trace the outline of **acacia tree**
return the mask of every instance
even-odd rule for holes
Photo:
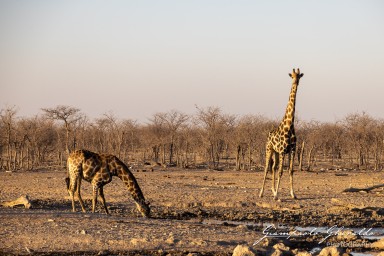
[[[121,125],[123,133],[123,142],[126,146],[125,147],[126,152],[126,156],[129,160],[129,151],[134,156],[140,144],[140,139],[138,134],[139,128],[139,126],[136,120],[128,119],[121,121]]]
[[[206,149],[208,157],[207,159],[209,164],[209,168],[217,169],[219,165],[220,161],[221,153],[228,150],[228,144],[230,134],[233,129],[235,120],[235,116],[222,114],[221,108],[215,107],[208,107],[204,109],[200,108],[196,106],[198,113],[196,117],[197,124],[201,126],[203,132],[202,136],[207,145]]]
[[[16,117],[17,111],[15,106],[11,107],[6,107],[8,108],[0,110],[0,115],[1,119],[5,132],[6,141],[7,153],[7,162],[6,166],[7,170],[11,170],[12,155],[11,151],[12,147],[12,137],[15,129],[16,121]]]
[[[154,116],[154,120],[157,120],[161,122],[168,136],[169,144],[169,163],[171,164],[173,163],[173,159],[175,148],[175,141],[182,126],[185,125],[189,118],[189,116],[188,115],[175,110],[170,110],[172,111],[161,113],[156,113]]]
[[[107,131],[105,135],[106,137],[106,142],[108,146],[108,151],[110,151],[117,155],[119,157],[121,157],[122,147],[124,140],[123,141],[124,133],[120,120],[114,116],[112,112],[104,114],[102,118],[98,119],[98,122],[104,126],[106,130]]]
[[[68,106],[63,105],[59,105],[54,108],[42,108],[48,118],[55,120],[63,121],[66,133],[65,146],[65,150],[68,156],[70,152],[69,143],[70,138],[70,134],[72,127],[78,120],[80,118],[78,114],[80,110],[80,109]]]
[[[165,126],[164,122],[158,115],[154,114],[153,118],[149,119],[150,123],[148,124],[147,125],[147,146],[151,148],[152,152],[152,160],[157,163],[159,163],[160,151],[162,150],[161,164],[165,164],[166,156],[166,137],[168,136],[168,132]]]
[[[361,168],[364,164],[367,170],[368,167],[370,149],[374,143],[375,137],[374,133],[375,123],[373,118],[367,114],[363,112],[362,114],[357,113],[348,115],[344,121],[344,125],[350,146],[350,148],[354,153],[356,161],[357,167]]]
[[[307,161],[307,170],[309,171],[315,165],[316,161],[316,156],[317,150],[321,147],[322,143],[320,128],[321,124],[316,121],[309,122],[301,122],[297,130],[297,137],[300,138],[300,152],[299,167],[300,170],[303,170],[304,151],[306,153]]]
[[[374,140],[373,146],[374,156],[374,170],[379,170],[382,168],[381,163],[381,158],[384,148],[384,121],[382,120],[378,120],[376,121],[375,122],[374,127],[372,131]]]
[[[27,130],[25,131],[28,137],[27,157],[27,168],[32,169],[43,161],[47,158],[46,154],[57,150],[57,137],[56,135],[57,131],[57,127],[54,126],[53,121],[44,117],[36,116],[26,120],[27,124]],[[60,157],[59,162],[60,164]]]
[[[268,133],[272,127],[276,125],[275,123],[262,116],[252,115],[246,115],[241,118],[237,123],[235,135],[236,151],[236,170],[245,169],[247,165],[249,170],[251,169],[253,164],[257,161],[263,161],[265,153],[265,145]],[[247,155],[247,164],[245,158]]]

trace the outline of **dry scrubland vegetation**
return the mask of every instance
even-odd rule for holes
[[[295,173],[297,200],[289,199],[286,174],[281,189],[281,201],[273,201],[268,182],[265,196],[259,199],[258,195],[263,174],[264,152],[267,134],[278,122],[259,116],[236,116],[224,113],[216,107],[197,108],[197,112],[192,116],[176,111],[154,114],[147,123],[141,124],[129,119],[119,119],[110,113],[91,121],[78,109],[67,106],[58,106],[53,108],[43,109],[39,115],[27,118],[19,117],[15,108],[3,108],[0,113],[0,193],[2,206],[22,195],[29,195],[33,207],[29,209],[0,207],[1,224],[0,231],[0,254],[13,255],[155,255],[231,255],[237,245],[251,245],[263,236],[262,231],[267,223],[284,224],[288,230],[294,227],[352,227],[364,229],[376,228],[374,235],[382,236],[384,219],[383,178],[382,165],[384,134],[384,123],[364,113],[352,114],[335,123],[305,122],[296,120],[296,131],[298,138],[296,169],[309,170]],[[104,189],[111,215],[107,216],[100,207],[95,214],[72,213],[71,203],[65,191],[64,179],[66,172],[64,168],[68,152],[83,147],[96,152],[108,152],[116,155],[125,162],[136,167],[135,175],[146,197],[151,203],[151,218],[138,218],[135,206],[122,182],[117,179]],[[266,239],[255,247],[256,255],[309,255],[325,234],[304,236],[291,239]],[[382,248],[384,241],[369,241],[359,235],[345,236],[334,235],[327,241],[334,244],[349,243],[350,248],[331,247],[336,253],[323,255],[341,255],[342,251],[369,252],[376,256]],[[89,211],[92,196],[91,186],[85,183],[82,187],[82,194]]]
[[[42,109],[41,113],[33,117],[19,117],[16,107],[6,107],[0,111],[0,166],[2,170],[32,169],[65,166],[67,152],[81,148],[114,154],[127,163],[139,165],[147,163],[187,168],[206,167],[213,169],[222,169],[251,170],[262,169],[264,164],[265,144],[268,133],[278,122],[259,115],[237,116],[225,113],[218,107],[197,108],[195,115],[188,115],[175,110],[155,114],[145,123],[139,123],[134,120],[116,118],[111,112],[92,121],[77,108],[66,106],[55,106],[57,107]],[[355,113],[333,123],[311,122],[296,120],[296,132],[298,139],[297,151],[298,169],[310,170],[316,167],[328,169],[381,169],[384,150],[384,122],[364,113]]]

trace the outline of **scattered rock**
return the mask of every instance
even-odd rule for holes
[[[239,225],[235,228],[240,232],[245,232],[249,230],[248,226],[244,225]]]
[[[357,234],[352,230],[344,230],[340,232],[337,235],[337,240],[340,241],[352,241],[357,239]]]
[[[167,244],[169,245],[173,245],[177,243],[178,241],[178,240],[174,238],[173,234],[171,233],[166,241]]]
[[[279,242],[273,246],[274,252],[273,250],[270,254],[273,256],[289,256],[294,254],[290,251],[290,247],[281,242]]]
[[[134,238],[130,240],[130,243],[135,246],[144,244],[149,242],[147,239],[143,238]]]
[[[372,249],[373,248],[380,249],[384,249],[384,238],[381,239],[371,244]]]
[[[273,245],[277,244],[279,240],[275,238],[266,238],[262,240],[260,244],[263,247],[273,246]]]
[[[312,254],[306,251],[300,251],[294,255],[298,256],[312,256]]]
[[[343,252],[341,248],[333,246],[329,246],[331,247],[326,247],[322,249],[319,255],[320,256],[342,256],[343,254]]]
[[[238,245],[234,250],[232,255],[235,256],[257,256],[256,251],[254,251],[251,247],[244,245]]]
[[[98,256],[105,256],[110,255],[110,251],[106,250],[101,250],[103,251],[99,251],[97,255]]]
[[[284,251],[289,251],[290,249],[289,247],[282,243],[278,243],[274,245],[273,248],[277,250]]]
[[[192,240],[191,243],[192,245],[203,246],[207,245],[207,242],[205,240],[201,239],[194,239],[196,240]]]

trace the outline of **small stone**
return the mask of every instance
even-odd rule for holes
[[[341,248],[333,246],[329,246],[331,247],[326,247],[322,249],[319,255],[320,256],[342,256],[343,253]]]
[[[255,251],[250,247],[245,245],[238,245],[234,250],[232,256],[255,256],[257,255]]]
[[[283,256],[284,255],[283,251],[282,251],[279,249],[275,249],[275,251],[270,255],[273,256]]]
[[[100,256],[105,256],[110,255],[110,252],[107,250],[101,250],[103,251],[99,251],[97,255]]]
[[[371,244],[372,249],[373,248],[380,249],[384,249],[384,238],[381,239]]]
[[[166,243],[170,245],[174,245],[177,241],[174,237],[172,234],[171,237],[170,235],[166,241]]]
[[[282,243],[278,243],[274,245],[273,248],[277,250],[284,251],[289,251],[290,249],[291,248]]]

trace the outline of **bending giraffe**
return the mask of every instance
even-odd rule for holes
[[[105,212],[109,215],[102,187],[112,181],[112,177],[115,176],[119,177],[126,185],[132,196],[140,213],[145,217],[149,217],[150,213],[149,203],[146,202],[142,192],[135,178],[127,166],[115,156],[111,155],[94,153],[86,150],[78,150],[71,153],[67,161],[68,175],[66,179],[67,187],[70,196],[72,200],[72,209],[75,213],[75,208],[74,193],[76,192],[83,212],[86,212],[83,200],[82,200],[80,191],[82,178],[83,179],[91,183],[93,188],[92,210],[94,213],[98,194],[100,195]]]
[[[263,197],[264,188],[267,174],[270,169],[272,172],[272,191],[276,201],[281,177],[283,173],[283,164],[285,155],[289,155],[290,194],[292,198],[297,199],[293,189],[293,169],[296,144],[296,139],[294,125],[294,121],[295,107],[297,91],[300,79],[303,75],[298,68],[296,73],[294,68],[292,74],[288,74],[292,79],[292,86],[288,103],[284,117],[278,128],[270,132],[269,133],[266,145],[266,158],[264,178],[259,197]],[[277,165],[278,167],[278,176],[276,181],[276,177]]]

